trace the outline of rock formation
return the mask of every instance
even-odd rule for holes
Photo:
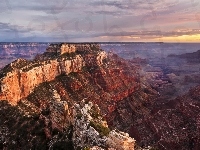
[[[197,51],[192,53],[184,53],[186,54],[176,55],[172,54],[167,57],[174,57],[177,58],[175,57],[185,59],[188,61],[186,62],[193,63],[200,63],[200,58],[199,60],[200,56],[200,50]]]
[[[140,66],[135,64],[137,61],[131,63],[111,53],[106,53],[96,44],[51,44],[45,53],[37,56],[33,61],[29,61],[22,59],[18,59],[1,70],[0,77],[0,138],[0,148],[13,149],[60,149],[65,148],[72,149],[88,149],[97,150],[108,149],[112,150],[129,149],[141,149],[150,146],[160,149],[199,149],[199,102],[200,92],[199,85],[186,94],[173,100],[167,101],[160,96],[157,89],[168,84],[168,78],[166,79],[161,70],[158,69],[145,75],[141,73]],[[175,77],[172,75],[170,79]]]
[[[118,150],[133,150],[135,146],[135,140],[132,138],[130,138],[128,133],[126,133],[118,131],[118,132],[114,130],[110,132],[108,136],[107,143],[109,146],[114,148]]]
[[[134,145],[135,141],[125,133],[114,131],[110,132],[106,120],[106,116],[116,108],[115,103],[123,98],[128,96],[135,91],[138,87],[137,67],[127,65],[125,61],[114,55],[109,56],[96,45],[76,45],[77,51],[62,53],[57,52],[59,45],[53,47],[56,51],[52,50],[37,56],[37,59],[30,61],[19,59],[8,65],[1,71],[1,92],[0,99],[5,100],[8,104],[4,101],[0,101],[2,104],[2,112],[6,112],[10,109],[17,109],[9,112],[11,116],[7,118],[1,115],[3,122],[9,119],[9,123],[0,124],[0,126],[14,126],[13,121],[15,117],[22,121],[16,123],[16,128],[24,133],[17,132],[15,129],[8,129],[10,134],[12,134],[14,143],[10,140],[6,140],[9,144],[8,148],[15,147],[21,148],[27,142],[26,139],[21,140],[22,146],[15,139],[29,135],[27,140],[32,141],[27,143],[27,148],[38,148],[43,149],[46,145],[50,150],[64,145],[72,149],[85,148],[98,149],[98,147],[102,149],[113,147],[110,149],[134,149]],[[39,123],[31,128],[29,123],[35,120]],[[113,141],[119,141],[123,145],[116,145]],[[30,135],[28,132],[28,127],[31,131]],[[20,114],[17,118],[15,114]],[[7,147],[4,143],[2,147]],[[81,102],[84,98],[85,103]],[[27,126],[23,129],[20,127]],[[42,148],[38,145],[41,143]],[[38,137],[37,141],[34,137]],[[32,143],[36,140],[35,144]]]
[[[97,65],[102,65],[102,61],[106,58],[106,53],[104,52],[99,52],[95,55],[92,55],[92,59],[88,60],[88,56],[86,55],[75,54],[74,57],[61,57],[60,58],[41,61],[29,61],[22,59],[18,59],[14,62],[9,65],[1,75],[0,84],[1,88],[0,93],[0,99],[4,100],[8,100],[11,104],[16,105],[19,100],[28,96],[33,90],[36,87],[41,83],[46,82],[53,80],[57,76],[61,75],[62,74],[68,74],[72,72],[77,72],[81,71],[84,66],[89,64],[93,66],[96,64]],[[69,53],[69,51],[65,50],[63,50],[63,46],[62,44],[61,51],[61,56],[65,53]],[[68,47],[75,48],[73,44]],[[75,51],[70,51],[71,54]],[[65,44],[65,49],[67,49]]]
[[[81,106],[77,104],[75,105],[76,111],[76,115],[74,123],[73,141],[75,149],[87,147],[92,148],[90,147],[97,146],[102,148],[113,148],[117,150],[134,150],[135,144],[135,140],[132,138],[126,133],[114,130],[110,131],[108,127],[107,122],[102,120],[102,118],[100,114],[100,110],[98,106],[94,105],[90,102],[87,104],[81,104],[83,105],[82,109]]]
[[[62,44],[61,48],[60,49],[60,53],[62,54],[67,53],[71,53],[76,51],[76,49],[75,45],[67,44]]]
[[[88,43],[82,44],[84,43],[79,44],[75,43],[77,44],[71,43],[63,43],[59,44],[50,44],[46,51],[47,52],[53,53],[51,52],[57,53],[63,55],[61,54],[67,53],[71,53],[79,51],[79,52],[81,51],[82,52],[86,52],[86,54],[89,50],[90,52],[93,51],[95,48],[95,50],[99,50],[100,49],[100,45],[93,43]]]

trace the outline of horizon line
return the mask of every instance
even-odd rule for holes
[[[143,41],[135,42],[125,41],[121,42],[117,41],[109,42],[104,41],[102,42],[92,42],[88,41],[82,42],[71,42],[57,41],[58,42],[53,41],[55,42],[51,41],[44,42],[32,41],[31,42],[25,41],[22,42],[18,41],[12,42],[11,40],[10,42],[8,41],[4,42],[0,42],[1,43],[65,43],[74,44],[78,43],[76,44],[81,43],[89,43],[87,44],[92,43],[106,43],[104,44],[111,43],[164,43],[162,44],[166,43],[167,45],[167,43],[171,44],[169,43],[174,44],[200,44],[200,42],[147,42],[149,41],[141,42]]]

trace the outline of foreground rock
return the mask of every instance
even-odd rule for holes
[[[126,133],[114,130],[110,131],[110,129],[109,129],[106,121],[103,121],[103,119],[100,114],[100,110],[98,106],[94,105],[90,102],[87,104],[82,104],[84,105],[81,109],[81,106],[76,104],[75,106],[76,110],[76,115],[74,123],[74,127],[73,138],[72,138],[74,145],[75,149],[82,149],[87,147],[93,149],[95,148],[92,146],[97,146],[102,149],[108,149],[112,148],[118,150],[134,150],[135,144],[135,140],[132,138]]]

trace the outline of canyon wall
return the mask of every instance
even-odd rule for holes
[[[62,54],[67,53],[71,53],[76,51],[76,49],[75,45],[67,44],[62,44],[61,48],[60,51],[61,49],[60,53]]]
[[[27,65],[21,68],[14,67],[12,66],[16,66],[21,63],[22,63],[27,60],[18,59],[15,63],[19,63],[17,65],[12,63],[11,62],[10,66],[12,69],[12,71],[10,71],[0,79],[0,99],[3,100],[8,100],[12,105],[16,105],[19,100],[28,96],[34,89],[36,87],[41,83],[46,82],[53,80],[57,76],[61,75],[62,74],[68,74],[72,72],[80,72],[82,69],[86,64],[84,56],[78,55],[78,54],[74,57],[69,59],[64,57],[57,59],[48,60],[41,62],[39,62],[35,64]],[[93,60],[91,64],[96,64],[101,65],[103,60],[101,60],[106,58],[106,53],[102,52],[92,56],[97,58]]]

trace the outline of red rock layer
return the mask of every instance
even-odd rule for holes
[[[15,63],[17,64],[10,64],[10,67],[13,68],[12,71],[8,71],[8,73],[0,79],[0,100],[6,100],[10,103],[14,105],[16,105],[19,100],[28,96],[33,90],[36,87],[40,84],[44,82],[46,82],[54,80],[56,76],[58,76],[62,74],[68,74],[72,72],[78,72],[82,71],[82,68],[87,64],[83,57],[80,55],[76,55],[75,57],[71,59],[64,58],[63,57],[61,61],[57,59],[44,61],[35,63],[36,64],[29,65],[29,64],[23,67],[19,68],[12,67],[13,65],[18,66],[28,61],[20,59],[18,59]],[[106,58],[106,56],[105,52],[100,52],[99,54],[95,55],[93,55],[93,62],[94,66],[98,65],[102,65],[102,60]],[[34,67],[33,65],[38,65]]]

